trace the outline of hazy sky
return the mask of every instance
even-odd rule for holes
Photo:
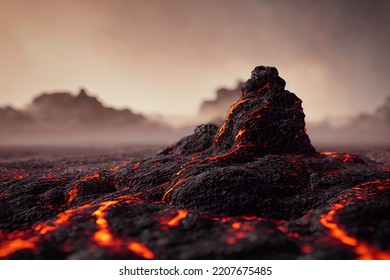
[[[129,107],[138,112],[173,114],[196,114],[202,99],[213,98],[215,89],[221,86],[233,87],[238,79],[249,79],[250,71],[257,65],[269,65],[278,67],[281,76],[287,81],[287,88],[295,93],[304,100],[305,111],[309,120],[318,120],[328,116],[344,116],[372,110],[382,103],[390,92],[390,1],[361,1],[355,0],[299,1],[295,0],[265,1],[166,0],[156,1],[140,0],[92,1],[62,0],[0,0],[0,106],[10,104],[20,108],[30,102],[32,97],[43,91],[66,90],[76,91],[82,86],[95,93],[104,104],[118,108]]]

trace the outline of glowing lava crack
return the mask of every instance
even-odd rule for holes
[[[127,158],[103,162],[92,158],[73,169],[66,168],[69,162],[59,160],[55,167],[43,162],[34,164],[16,159],[14,165],[0,165],[0,258],[9,259],[194,259],[390,259],[390,176],[388,167],[349,153],[319,152],[312,146],[306,131],[302,102],[295,94],[285,89],[285,81],[280,77],[276,68],[259,66],[252,71],[251,77],[242,87],[242,97],[230,107],[223,125],[205,124],[197,127],[192,135],[183,138],[153,157],[143,160],[131,161]]]

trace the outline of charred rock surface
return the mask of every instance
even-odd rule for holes
[[[284,89],[285,83],[275,68],[260,66],[253,70],[251,78],[242,87],[242,97],[230,109],[221,128],[211,124],[196,128],[194,134],[186,137],[154,156],[143,160],[129,161],[125,156],[104,162],[93,157],[78,168],[70,166],[68,161],[63,159],[48,163],[43,160],[6,161],[1,164],[2,174],[0,189],[0,258],[23,259],[47,259],[51,258],[82,259],[140,258],[185,259],[390,259],[389,230],[390,180],[388,166],[346,153],[316,152],[306,132],[301,100],[294,94]]]

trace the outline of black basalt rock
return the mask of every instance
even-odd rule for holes
[[[306,168],[292,164],[287,158],[295,156],[301,157],[314,156],[318,155],[306,132],[301,100],[294,94],[284,89],[285,83],[274,67],[257,66],[252,72],[251,78],[242,87],[242,97],[232,106],[227,114],[225,122],[218,130],[211,145],[209,137],[201,146],[199,142],[202,138],[198,137],[198,133],[184,138],[168,150],[172,153],[180,152],[190,157],[180,170],[176,170],[171,180],[172,184],[168,187],[163,197],[164,201],[196,209],[221,213],[238,214],[248,213],[269,216],[275,215],[275,207],[279,209],[277,216],[283,216],[289,212],[288,207],[283,209],[275,200],[283,199],[286,201],[301,193],[308,188],[310,176]],[[206,149],[196,149],[196,153],[192,153],[189,142]],[[304,209],[300,208],[299,213]]]
[[[306,132],[302,102],[295,94],[284,89],[285,85],[285,81],[278,76],[278,71],[273,67],[258,66],[252,72],[251,78],[241,88],[242,96],[230,109],[226,117],[226,121],[216,138],[214,148],[211,154],[215,157],[222,157],[224,152],[233,152],[237,157],[244,156],[246,159],[271,154],[311,154],[315,153],[315,149],[311,144],[310,140]]]
[[[257,66],[252,72],[251,78],[241,88],[242,96],[230,109],[222,126],[210,124],[198,126],[192,135],[187,136],[150,158],[129,162],[127,157],[115,163],[106,158],[106,164],[99,158],[89,158],[82,167],[83,157],[76,158],[77,168],[70,168],[69,160],[58,160],[59,168],[47,169],[47,163],[15,160],[13,169],[9,169],[8,163],[0,163],[0,258],[51,259],[55,258],[84,259],[108,258],[211,259],[327,259],[331,258],[390,259],[389,231],[390,179],[388,167],[347,153],[316,152],[306,132],[301,100],[293,93],[285,90],[285,83],[274,67]]]
[[[196,127],[193,134],[189,136],[183,138],[173,145],[168,147],[161,152],[160,151],[160,155],[176,154],[177,155],[189,155],[198,152],[206,150],[208,148],[210,148],[213,143],[215,136],[218,131],[219,127],[216,125],[211,123],[209,124],[203,124]]]

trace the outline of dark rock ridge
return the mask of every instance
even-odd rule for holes
[[[18,164],[19,169],[5,174],[0,190],[0,235],[6,241],[0,242],[0,258],[235,258],[306,258],[310,259],[335,258],[390,259],[389,211],[390,207],[390,179],[388,167],[347,153],[316,152],[306,132],[301,100],[292,93],[284,89],[285,83],[275,68],[260,66],[253,70],[251,78],[242,87],[242,96],[230,109],[221,128],[212,124],[199,126],[192,135],[186,137],[151,158],[98,168],[91,161],[86,172],[56,168],[54,174],[29,163]],[[53,247],[53,242],[63,244],[61,248]]]

